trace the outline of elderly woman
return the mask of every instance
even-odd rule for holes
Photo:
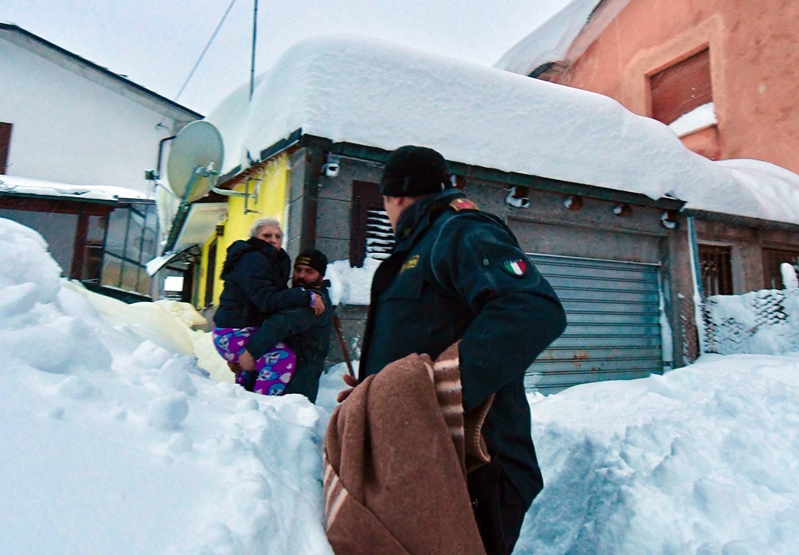
[[[235,241],[228,249],[221,276],[224,286],[214,318],[215,328],[213,333],[214,343],[218,351],[233,368],[237,365],[250,337],[266,318],[281,310],[309,306],[318,314],[324,310],[324,303],[317,293],[303,288],[286,288],[291,270],[291,260],[282,247],[283,234],[278,221],[273,218],[263,218],[256,221],[250,231],[250,239]],[[270,395],[280,395],[296,369],[296,359],[293,352],[281,343],[255,361],[255,372],[237,371],[236,381],[249,390]]]

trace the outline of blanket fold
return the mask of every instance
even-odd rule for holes
[[[441,554],[485,554],[483,544],[474,519],[465,477],[468,471],[488,462],[489,458],[480,430],[491,403],[490,398],[474,411],[464,416],[457,347],[455,343],[433,363],[427,355],[413,354],[389,365],[379,373],[364,380],[332,414],[325,440],[325,517],[328,538],[336,554],[403,554],[418,555]]]

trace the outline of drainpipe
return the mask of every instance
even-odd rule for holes
[[[694,315],[698,338],[698,348],[700,356],[705,354],[706,331],[702,311],[703,294],[698,251],[698,244],[695,226],[695,218],[692,216],[687,217],[689,246],[693,292]]]

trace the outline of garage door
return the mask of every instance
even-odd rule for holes
[[[659,303],[658,265],[654,265],[534,254],[528,254],[539,270],[550,282],[562,301],[567,314],[568,326],[564,334],[543,353],[528,371],[525,380],[526,388],[547,394],[556,392],[576,384],[615,379],[632,379],[663,372]]]

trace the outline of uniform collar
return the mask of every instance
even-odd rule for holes
[[[442,192],[415,202],[401,213],[398,219],[397,228],[395,235],[397,243],[395,251],[402,250],[412,243],[416,237],[430,226],[446,209],[454,199],[466,197],[463,193],[456,189],[448,189]]]

